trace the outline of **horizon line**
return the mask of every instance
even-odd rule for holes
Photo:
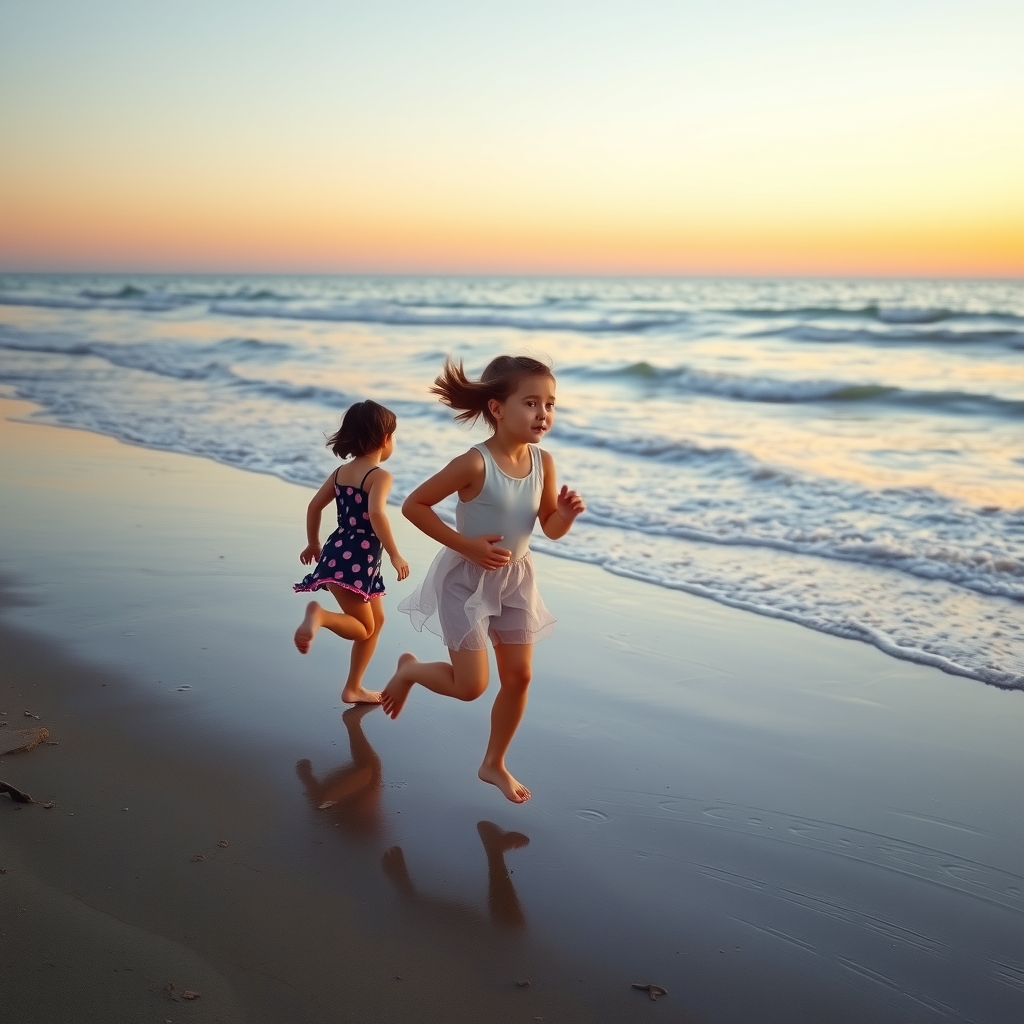
[[[528,280],[555,279],[730,280],[809,280],[906,281],[969,282],[987,281],[1012,283],[1024,281],[1024,271],[1009,274],[912,272],[897,273],[875,272],[768,272],[762,271],[740,272],[690,271],[668,272],[634,271],[545,271],[527,270],[475,271],[410,269],[406,270],[311,270],[145,269],[78,268],[74,269],[11,268],[0,265],[0,276],[128,276],[141,277],[206,276],[298,278],[303,277],[364,278],[511,278]]]

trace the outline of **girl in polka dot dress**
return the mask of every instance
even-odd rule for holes
[[[380,693],[363,689],[362,678],[375,649],[384,618],[381,599],[385,593],[382,572],[382,548],[386,550],[399,580],[408,578],[409,566],[397,548],[384,507],[393,477],[379,466],[393,454],[397,420],[393,412],[369,400],[350,407],[337,433],[326,443],[339,458],[353,457],[328,478],[309,503],[306,518],[307,545],[299,557],[303,564],[317,563],[314,571],[293,587],[296,592],[331,591],[342,611],[329,611],[314,600],[307,605],[305,617],[293,636],[297,649],[305,655],[321,625],[353,644],[349,675],[341,695],[346,703],[380,703]],[[321,549],[319,538],[321,514],[333,499],[337,504],[338,526]]]

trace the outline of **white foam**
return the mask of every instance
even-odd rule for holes
[[[0,379],[43,406],[53,420],[106,433],[137,444],[189,453],[308,485],[318,485],[334,463],[322,442],[348,403],[372,395],[399,414],[395,501],[472,442],[426,390],[446,351],[464,358],[474,373],[500,348],[529,349],[542,332],[557,332],[557,353],[577,371],[561,374],[559,420],[549,442],[563,478],[585,493],[591,510],[563,542],[535,546],[618,573],[872,644],[887,653],[1002,686],[1023,687],[1024,510],[921,485],[899,466],[905,451],[885,452],[896,429],[913,463],[958,465],[968,448],[941,444],[967,424],[995,451],[1019,450],[1006,441],[1022,411],[1009,399],[996,417],[984,395],[941,390],[945,379],[995,382],[1013,395],[1016,356],[1004,350],[963,364],[940,339],[896,386],[885,375],[895,356],[856,339],[864,324],[889,339],[930,327],[925,313],[948,310],[958,329],[977,316],[975,338],[1024,314],[1024,290],[910,288],[879,297],[862,284],[848,285],[849,355],[841,365],[866,367],[862,378],[826,373],[819,379],[776,371],[803,359],[800,329],[835,331],[836,286],[803,282],[784,287],[776,334],[762,336],[754,313],[763,284],[367,281],[31,279],[13,285],[0,277]],[[869,461],[852,477],[775,458],[776,447],[834,424],[806,406],[837,401],[836,388],[879,388],[852,420],[886,470],[873,483]],[[1000,485],[1024,463],[994,458],[976,476]],[[361,316],[365,333],[336,328],[349,314]],[[889,326],[883,314],[893,309],[918,312]],[[730,318],[723,294],[747,311]]]

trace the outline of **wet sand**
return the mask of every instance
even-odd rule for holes
[[[544,598],[560,620],[555,636],[537,647],[530,708],[509,760],[535,797],[518,808],[475,779],[491,700],[456,705],[417,689],[396,723],[376,709],[346,711],[339,699],[348,646],[323,632],[305,659],[290,644],[305,601],[288,587],[298,576],[306,492],[277,480],[74,431],[8,421],[31,407],[0,401],[0,593],[0,723],[46,725],[55,744],[0,759],[0,778],[30,792],[39,803],[23,807],[0,795],[0,952],[4,966],[0,1021],[601,1021],[1018,1021],[1024,1012],[1022,744],[1024,697],[886,658],[876,650],[552,558],[536,558]],[[414,573],[404,585],[388,577],[388,621],[366,684],[382,686],[402,649],[435,659],[444,649],[393,609],[424,571],[434,550],[393,512],[392,520]],[[657,1003],[631,985],[653,983],[669,990]]]

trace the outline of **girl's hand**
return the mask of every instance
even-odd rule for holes
[[[467,539],[466,549],[461,552],[468,560],[487,570],[496,570],[508,564],[511,558],[511,551],[497,546],[497,542],[504,538],[499,535],[487,535]]]
[[[577,516],[587,509],[581,496],[575,491],[563,485],[557,497],[556,509],[560,517],[566,522],[571,524]]]
[[[321,553],[321,546],[317,543],[309,543],[299,556],[301,562],[308,565],[318,561]]]
[[[399,555],[391,556],[392,564],[397,574],[397,578],[400,582],[409,576],[410,570],[408,562]]]

